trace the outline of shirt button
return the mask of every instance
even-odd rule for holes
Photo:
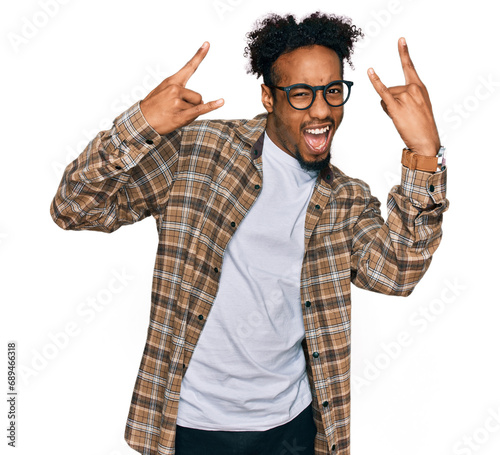
[[[322,403],[323,407],[327,407],[328,405],[328,401],[325,401]]]
[[[434,192],[435,188],[433,185],[430,185],[429,190],[432,192]]]
[[[219,270],[216,266],[214,269],[215,273],[218,273],[219,271]]]
[[[311,306],[311,302],[310,301],[306,301],[305,304],[306,307],[310,307]]]
[[[152,145],[154,143],[153,140],[149,139],[148,138],[145,142],[149,145]]]
[[[314,358],[318,358],[319,357],[319,353],[318,352],[314,352],[313,355]]]
[[[236,224],[234,221],[230,223],[233,228],[234,226],[235,228]]]
[[[203,315],[199,315],[198,318],[199,320],[203,320]]]
[[[122,169],[122,167],[118,165],[117,166],[116,164],[115,169],[120,170]]]
[[[255,189],[258,189],[256,190],[260,189],[260,185],[256,184],[258,185],[255,185]]]
[[[320,205],[317,204],[315,207],[316,209],[320,209]]]

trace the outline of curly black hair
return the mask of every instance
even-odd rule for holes
[[[279,56],[304,46],[321,45],[327,47],[335,51],[339,57],[343,68],[343,63],[345,59],[353,69],[351,58],[354,44],[359,38],[364,36],[361,30],[353,25],[350,18],[315,12],[298,23],[293,15],[280,16],[272,13],[256,22],[254,30],[246,34],[248,41],[248,45],[244,51],[244,56],[250,58],[247,73],[255,74],[259,77],[263,76],[264,84],[271,86],[276,84],[279,76],[273,69],[273,64]]]

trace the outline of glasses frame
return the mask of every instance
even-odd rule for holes
[[[326,85],[320,86],[311,86],[307,84],[303,83],[294,84],[286,87],[276,86],[270,86],[270,88],[275,88],[286,92],[288,102],[293,109],[300,110],[305,110],[310,108],[313,104],[315,100],[317,91],[322,90],[324,99],[327,104],[332,107],[339,107],[345,104],[348,100],[350,96],[351,92],[351,88],[355,82],[344,80],[335,80]],[[298,108],[292,105],[289,97],[290,90],[296,87],[305,87],[311,89],[313,93],[312,101],[307,107],[303,108]],[[332,104],[327,101],[326,94],[327,89],[334,84],[340,82],[345,83],[348,88],[348,93],[346,98],[341,104],[335,105]]]

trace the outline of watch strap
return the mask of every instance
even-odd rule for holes
[[[438,165],[438,156],[432,156],[420,155],[411,150],[404,147],[401,161],[404,166],[410,169],[414,170],[418,170],[435,173]]]

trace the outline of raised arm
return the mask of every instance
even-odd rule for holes
[[[447,210],[449,203],[446,197],[446,180],[447,172],[444,168],[439,172],[426,172],[402,166],[401,184],[394,187],[389,194],[387,203],[388,215],[386,222],[382,219],[379,208],[380,204],[366,189],[365,208],[354,227],[352,248],[351,267],[353,283],[359,287],[386,294],[407,296],[411,293],[428,268],[442,237],[442,214]],[[427,89],[420,79],[410,58],[405,40],[401,38],[397,43],[406,85],[387,88],[371,67],[368,72],[372,85],[380,96],[382,107],[392,120],[396,128],[407,147],[419,155],[435,156],[441,146]]]
[[[187,82],[208,52],[209,46],[206,42],[180,71],[166,79],[143,100],[138,102],[114,120],[112,128],[99,133],[76,159],[66,167],[56,194],[51,203],[50,212],[55,223],[63,229],[72,230],[96,230],[110,233],[124,225],[134,223],[152,214],[158,217],[167,200],[177,166],[177,152],[181,135],[181,127],[190,123],[200,115],[218,108],[223,104],[223,99],[205,104],[198,93],[185,88]]]

